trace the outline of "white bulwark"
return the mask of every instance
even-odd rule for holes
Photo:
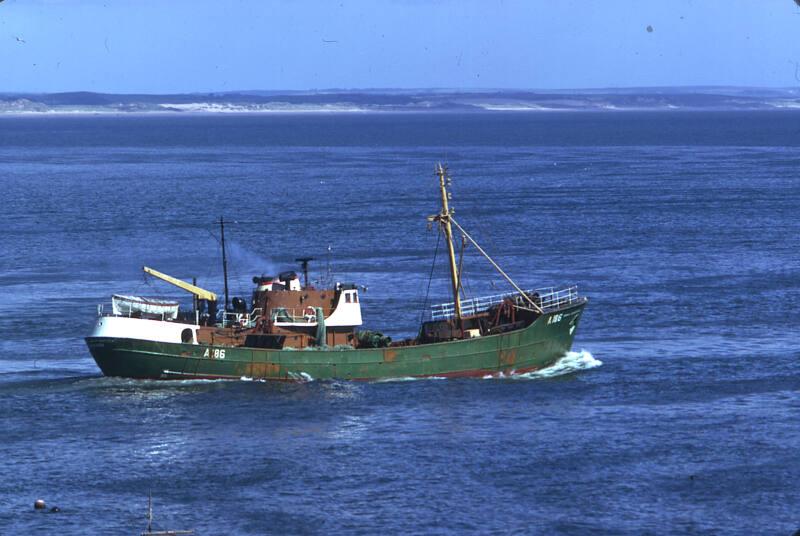
[[[118,316],[99,316],[90,337],[106,337],[155,341],[160,342],[197,344],[196,330],[198,326],[191,324]]]

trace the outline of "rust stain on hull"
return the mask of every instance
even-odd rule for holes
[[[501,367],[513,367],[516,361],[516,350],[515,349],[511,350],[499,350],[499,361]]]
[[[278,364],[268,363],[252,363],[248,365],[249,378],[269,378],[271,379],[278,378],[280,366]]]

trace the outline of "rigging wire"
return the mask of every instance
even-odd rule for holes
[[[458,277],[458,291],[462,297],[465,301],[467,298],[466,292],[464,288],[463,273],[463,264],[465,251],[467,243],[466,236],[462,235],[462,242],[460,251],[457,271]]]
[[[216,263],[206,263],[206,274],[204,279],[210,283],[213,281],[213,274],[217,268],[214,267],[218,267],[222,264],[221,243],[222,245],[221,239],[214,234],[210,229],[206,229],[206,231],[218,245],[217,252],[215,255]]]
[[[133,292],[133,295],[137,296],[140,295],[140,289],[141,289],[143,285],[149,287],[150,287],[150,284],[147,278],[147,274],[143,272],[142,273],[142,280],[138,282],[138,283]]]
[[[437,234],[437,241],[434,253],[432,265],[426,292],[426,295],[422,305],[419,324],[421,330],[424,319],[425,312],[428,302],[431,285],[433,277],[439,248],[441,240],[442,232],[440,228]]]
[[[502,251],[504,248],[498,248],[492,237],[494,233],[490,232],[486,232],[488,224],[478,217],[474,223],[474,228],[478,230],[476,234],[481,234],[481,242],[488,243],[490,251]],[[502,278],[498,278],[494,272],[490,271],[489,272],[485,279],[492,291],[501,291],[503,290],[501,286],[505,283]]]
[[[466,273],[463,267],[463,262],[465,254],[466,245],[462,245],[462,250],[460,263],[459,270],[459,278],[461,285],[461,290],[465,300],[470,296],[474,297],[475,296],[472,291],[469,278]],[[462,235],[462,240],[466,243],[466,237]]]

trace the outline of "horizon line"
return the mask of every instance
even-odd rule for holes
[[[484,88],[444,87],[421,87],[409,88],[387,87],[321,88],[295,89],[248,89],[175,91],[159,92],[137,91],[123,92],[77,89],[54,91],[10,91],[0,90],[0,95],[52,95],[78,93],[108,95],[204,95],[213,94],[217,95],[249,93],[305,93],[310,94],[341,93],[381,93],[400,92],[404,93],[421,92],[477,93],[494,92],[563,93],[617,91],[720,90],[732,90],[800,91],[800,86],[759,86],[737,85],[656,85],[652,86],[616,86],[594,87],[557,88],[488,87]]]

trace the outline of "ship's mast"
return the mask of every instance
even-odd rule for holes
[[[222,261],[223,266],[224,286],[225,303],[224,310],[227,311],[229,302],[228,277],[227,272],[227,264],[225,243],[224,226],[224,221],[221,215],[219,221],[221,233]]]
[[[446,187],[451,183],[446,169],[440,162],[436,167],[436,174],[439,179],[441,193],[442,207],[442,211],[437,218],[445,234],[448,250],[454,302],[454,311],[457,324],[460,325],[462,316],[460,294],[460,283],[453,242],[452,237],[451,216],[454,211],[450,209],[448,202],[450,195]]]
[[[457,323],[461,327],[462,314],[460,297],[461,283],[459,272],[456,262],[455,252],[452,237],[452,226],[456,227],[461,233],[463,238],[473,244],[477,249],[492,265],[512,286],[530,306],[534,310],[542,314],[543,310],[528,294],[519,287],[460,225],[453,217],[454,210],[449,207],[448,201],[450,197],[447,187],[450,183],[450,179],[444,166],[437,164],[436,169],[436,174],[439,178],[442,201],[442,213],[427,218],[429,222],[437,221],[441,225],[447,240],[454,301],[454,312]]]

